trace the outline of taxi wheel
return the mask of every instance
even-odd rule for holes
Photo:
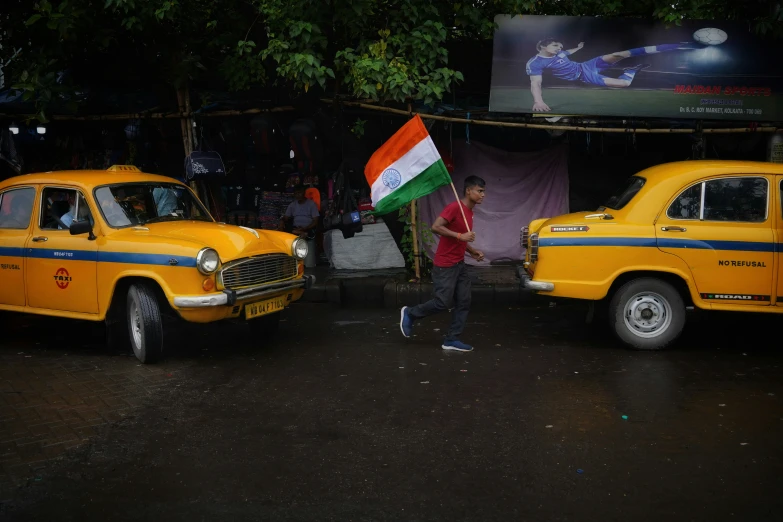
[[[277,333],[280,324],[281,312],[272,314],[253,319],[248,322],[250,329],[251,335],[255,336],[263,336],[270,337]]]
[[[610,303],[610,324],[620,340],[633,349],[642,350],[657,350],[665,348],[674,342],[679,336],[684,328],[686,310],[682,297],[674,287],[663,280],[652,278],[641,278],[630,281],[617,290]]]
[[[130,343],[136,357],[144,364],[154,363],[162,357],[163,346],[162,319],[160,307],[153,289],[148,284],[134,284],[128,289],[127,300],[127,317]]]

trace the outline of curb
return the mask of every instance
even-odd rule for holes
[[[433,291],[433,283],[410,283],[380,278],[352,278],[348,279],[332,279],[315,285],[304,293],[302,302],[337,304],[341,306],[359,306],[377,308],[398,308],[402,306],[414,306],[425,302],[431,298]],[[542,297],[524,289],[520,284],[500,284],[496,285],[472,284],[472,304],[477,305],[496,304],[500,305],[529,304],[540,302]]]

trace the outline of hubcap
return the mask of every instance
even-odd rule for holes
[[[666,299],[657,293],[649,292],[638,293],[627,301],[624,310],[624,318],[627,328],[637,336],[645,338],[652,338],[663,334],[671,324],[672,316],[671,306]]]
[[[130,330],[134,344],[134,348],[136,351],[140,350],[142,344],[141,323],[140,311],[137,303],[133,300],[129,312]]]

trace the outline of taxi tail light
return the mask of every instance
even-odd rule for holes
[[[530,261],[531,263],[535,263],[537,261],[539,245],[539,235],[536,233],[530,235],[529,239],[530,245],[529,249]]]
[[[215,283],[213,278],[211,277],[207,277],[209,278],[204,279],[202,283],[202,287],[204,291],[208,292],[214,290],[215,286]]]
[[[526,248],[528,243],[529,237],[529,228],[530,227],[526,226],[521,229],[520,234],[520,245],[524,248]]]

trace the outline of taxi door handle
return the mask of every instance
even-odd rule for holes
[[[34,242],[44,242],[48,241],[48,237],[43,236],[39,236],[37,237],[33,237],[32,240]]]
[[[675,226],[665,226],[661,227],[662,232],[663,231],[668,231],[683,232],[687,231],[687,229],[683,227]]]

